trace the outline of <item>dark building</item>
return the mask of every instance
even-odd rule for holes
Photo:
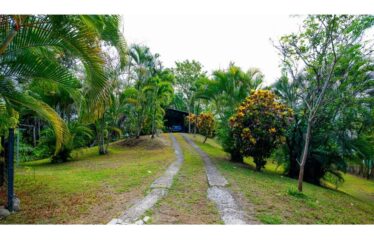
[[[187,115],[188,117],[188,112],[185,112],[173,109],[166,109],[164,120],[165,126],[168,131],[181,132],[187,132],[188,130],[186,127],[185,123],[185,119]]]

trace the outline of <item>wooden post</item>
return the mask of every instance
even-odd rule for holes
[[[3,186],[3,185],[5,181],[4,176],[5,178],[5,155],[4,151],[5,145],[5,137],[3,136],[1,136],[0,145],[1,143],[2,150],[0,150],[0,187]]]
[[[7,207],[10,212],[14,211],[13,210],[14,189],[14,128],[10,128],[9,131],[9,135],[7,140],[6,157],[6,167],[7,179],[6,177],[7,183]]]

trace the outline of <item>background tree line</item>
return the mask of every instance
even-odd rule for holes
[[[373,177],[373,75],[373,40],[368,29],[372,29],[374,21],[373,16],[320,15],[312,15],[305,18],[299,32],[281,37],[275,45],[280,54],[282,62],[282,75],[272,86],[262,87],[263,75],[258,69],[243,70],[232,63],[226,70],[216,70],[209,76],[196,77],[187,87],[176,89],[176,96],[191,96],[190,104],[199,105],[199,110],[212,112],[217,120],[216,134],[223,147],[230,155],[232,161],[243,162],[243,157],[248,155],[255,157],[262,149],[271,148],[272,159],[285,166],[285,173],[290,177],[299,179],[299,191],[302,191],[302,180],[318,185],[325,181],[337,183],[343,179],[341,173],[349,170],[357,172],[368,178]],[[271,132],[280,130],[275,128],[266,134],[257,133],[258,139],[254,138],[245,145],[245,136],[252,136],[247,132],[261,129],[266,130],[273,129],[267,124],[273,112],[269,106],[264,106],[264,101],[252,106],[252,102],[242,105],[262,88],[270,90],[276,94],[274,101],[283,104],[292,110],[292,119],[286,127],[281,141],[274,145],[275,137],[270,141]],[[238,115],[245,117],[239,135],[234,125]],[[173,101],[174,106],[180,106],[179,97],[175,97]],[[265,143],[259,149],[255,146],[259,141]],[[250,105],[253,110],[247,114],[246,110]],[[235,117],[230,127],[229,121],[230,117]],[[258,158],[268,157],[265,152]],[[267,129],[263,129],[266,124]],[[260,115],[255,114],[259,111]],[[255,119],[258,123],[254,124]]]

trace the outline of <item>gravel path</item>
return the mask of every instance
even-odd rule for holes
[[[161,198],[167,194],[168,190],[171,186],[173,181],[174,176],[177,174],[184,160],[182,151],[178,143],[173,134],[170,134],[175,152],[176,156],[176,160],[170,165],[163,175],[154,181],[151,186],[151,192],[142,199],[136,202],[133,206],[126,210],[122,216],[118,218],[113,219],[107,224],[144,224],[145,219],[139,219],[144,215],[146,211],[152,208]]]
[[[247,224],[246,220],[245,215],[241,207],[232,195],[230,191],[225,187],[228,183],[226,179],[221,175],[212,162],[208,155],[204,152],[186,135],[182,134],[183,138],[196,150],[203,159],[205,164],[206,169],[206,173],[209,185],[207,194],[209,199],[215,202],[221,216],[221,217],[225,224]]]

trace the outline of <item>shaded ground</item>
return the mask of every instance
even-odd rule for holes
[[[9,223],[42,223],[46,224],[65,223],[108,223],[113,216],[120,215],[124,209],[131,205],[134,199],[141,197],[154,179],[160,176],[175,158],[168,134],[152,140],[148,137],[142,137],[134,147],[123,147],[120,143],[110,146],[110,154],[103,156],[97,155],[97,148],[86,149],[75,153],[76,160],[61,164],[49,164],[47,160],[35,161],[16,169],[15,192],[21,200],[21,211],[10,216],[5,220],[1,220],[0,224]]]
[[[222,223],[218,211],[212,202],[208,200],[207,193],[208,185],[204,168],[204,163],[200,157],[189,144],[185,142],[180,134],[175,134],[176,137],[183,151],[184,157],[184,162],[179,172],[175,178],[173,184],[169,190],[168,195],[159,202],[153,210],[148,212],[146,215],[151,216],[151,222],[154,224],[213,224]]]
[[[280,175],[278,169],[276,172],[274,165],[270,165],[270,169],[260,173],[256,172],[246,167],[229,162],[227,155],[213,140],[209,139],[206,144],[203,144],[201,135],[195,138],[191,137],[203,150],[209,154],[221,172],[232,185],[232,189],[240,192],[247,201],[253,203],[256,216],[262,223],[277,224],[283,223],[294,224],[318,224],[323,223],[336,224],[341,223],[348,224],[355,223],[374,224],[374,206],[370,200],[366,198],[372,193],[371,182],[363,179],[356,179],[354,184],[348,176],[346,185],[352,184],[361,189],[361,195],[355,195],[353,190],[351,196],[345,193],[305,183],[304,188],[304,195],[298,195],[296,189],[297,181]],[[341,189],[351,189],[355,187],[344,187],[344,184]],[[367,197],[362,197],[362,192],[368,191],[363,195]],[[360,187],[364,186],[365,191]]]

